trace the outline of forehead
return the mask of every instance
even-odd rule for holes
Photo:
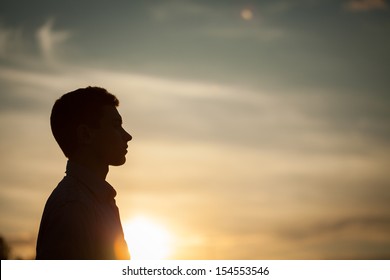
[[[122,121],[122,120],[121,116],[116,108],[117,107],[111,106],[103,106],[102,110],[102,114],[101,119],[103,121],[113,121],[117,120]]]

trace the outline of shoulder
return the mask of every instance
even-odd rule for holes
[[[44,212],[53,214],[57,216],[60,215],[75,213],[79,213],[79,215],[84,216],[90,214],[93,210],[93,204],[92,199],[93,199],[89,193],[87,188],[76,179],[69,176],[65,176],[53,191],[49,197],[46,203]]]
[[[82,202],[89,199],[89,195],[88,190],[85,186],[76,179],[72,177],[67,175],[62,179],[53,191],[49,197],[48,201],[54,201],[61,204],[63,203]]]

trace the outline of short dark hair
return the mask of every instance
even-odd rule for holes
[[[109,93],[106,89],[98,87],[90,87],[80,88],[65,94],[57,100],[53,106],[50,118],[51,129],[54,137],[65,155],[68,159],[78,148],[77,129],[79,125],[84,124],[93,127],[98,127],[99,125],[102,114],[102,110],[104,106],[119,106],[119,101],[113,94]]]

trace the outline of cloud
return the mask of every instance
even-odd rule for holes
[[[262,14],[255,12],[256,8],[254,6],[247,9],[253,10],[254,14],[250,21],[250,24],[242,24],[245,20],[241,18],[241,13],[245,6],[243,5],[229,5],[213,4],[213,5],[191,1],[175,1],[174,0],[154,5],[150,7],[150,15],[155,21],[167,23],[185,19],[189,23],[194,22],[191,20],[196,20],[196,25],[187,25],[191,30],[210,37],[228,39],[245,39],[258,40],[262,42],[267,41],[272,41],[285,35],[281,28],[266,25],[266,18],[271,15],[290,9],[291,5],[289,3],[283,2],[276,5],[271,5],[260,9]]]
[[[387,237],[390,232],[390,216],[372,215],[374,216],[361,216],[342,218],[336,218],[331,221],[322,221],[321,223],[313,224],[308,224],[304,226],[295,225],[287,231],[280,231],[279,233],[283,235],[286,238],[297,240],[301,239],[316,238],[321,235],[336,235],[342,232],[349,233],[349,232],[358,230],[361,232],[363,229],[372,233],[374,232],[378,235],[376,237],[380,236],[385,239],[387,239]]]
[[[350,11],[355,12],[365,11],[378,10],[384,10],[388,8],[388,6],[385,0],[350,0],[345,4],[345,8]]]
[[[282,29],[262,26],[254,28],[230,27],[209,28],[205,30],[205,33],[213,37],[219,38],[230,39],[250,39],[257,40],[263,42],[267,42],[276,40],[281,38],[285,36],[285,32]]]
[[[117,94],[121,102],[120,110],[135,137],[134,146],[129,165],[116,171],[117,186],[131,186],[131,190],[120,192],[135,201],[122,200],[124,215],[138,209],[142,212],[146,204],[149,211],[173,217],[174,222],[184,227],[200,229],[205,235],[223,233],[218,244],[206,240],[204,247],[217,245],[221,257],[286,258],[336,256],[327,251],[322,255],[309,250],[313,243],[319,251],[330,244],[333,249],[356,229],[369,228],[364,234],[379,234],[382,229],[388,234],[388,217],[376,216],[359,218],[358,214],[343,214],[354,218],[336,219],[334,215],[324,215],[328,222],[301,223],[281,229],[275,224],[286,224],[285,220],[303,220],[302,213],[326,211],[330,208],[343,212],[345,208],[341,204],[351,207],[358,204],[360,208],[377,209],[382,203],[368,203],[359,190],[372,194],[375,189],[372,179],[388,175],[372,171],[385,167],[388,162],[376,153],[370,156],[369,151],[382,150],[366,137],[349,137],[345,130],[339,130],[340,120],[360,115],[369,102],[354,98],[362,107],[351,108],[350,101],[324,92],[316,99],[312,94],[290,95],[258,90],[254,92],[244,88],[225,85],[162,78],[127,72],[72,67],[61,64],[62,68],[54,72],[22,70],[0,67],[0,79],[6,81],[12,98],[19,97],[17,101],[24,102],[16,111],[2,115],[1,128],[6,132],[1,140],[4,152],[3,176],[0,186],[16,198],[9,203],[25,206],[25,210],[21,213],[10,207],[9,219],[21,221],[21,214],[37,225],[45,194],[57,181],[57,175],[62,167],[60,152],[52,139],[47,126],[48,111],[56,97],[69,90],[90,84],[101,85]],[[33,98],[44,113],[25,111],[28,97]],[[22,193],[30,199],[31,195],[25,191],[27,185],[32,192],[40,188],[34,206],[25,202],[34,201],[17,195]],[[19,230],[32,230],[24,221],[13,226]],[[169,207],[160,203],[166,195],[171,201]],[[346,124],[352,125],[352,130],[360,131],[349,118]],[[387,196],[385,188],[373,198]],[[367,126],[371,127],[376,121],[368,116]],[[227,217],[223,211],[233,208],[235,212]],[[262,246],[268,238],[270,247],[263,251]],[[362,254],[366,248],[359,247],[360,239],[356,244]],[[376,243],[388,244],[388,237]],[[345,153],[350,148],[355,149],[351,154]],[[353,175],[353,181],[343,180]],[[206,209],[204,216],[198,209]],[[229,231],[233,237],[224,237]],[[356,189],[357,183],[365,185]],[[179,215],[175,209],[183,209]],[[365,235],[360,240],[367,240]],[[336,198],[339,204],[334,204]]]
[[[179,18],[198,17],[208,16],[213,12],[208,6],[199,4],[192,1],[185,0],[181,1],[175,0],[167,1],[161,3],[156,3],[150,7],[150,14],[153,19],[157,21],[165,21]]]
[[[20,55],[27,43],[23,35],[22,29],[18,28],[8,28],[0,24],[0,57],[3,58],[8,58],[16,54],[16,55]]]
[[[14,37],[14,33],[11,31],[0,27],[0,56],[4,56],[9,48],[10,42],[13,38]]]
[[[57,31],[53,29],[54,23],[54,19],[50,19],[38,29],[36,34],[41,52],[45,59],[50,63],[55,62],[56,58],[55,56],[57,50],[61,44],[68,40],[71,34],[69,31]]]

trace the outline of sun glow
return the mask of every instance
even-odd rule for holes
[[[253,13],[251,9],[246,8],[242,10],[241,11],[241,16],[244,20],[248,21],[252,20],[253,16]]]
[[[148,218],[139,216],[123,224],[123,228],[126,240],[130,251],[131,259],[140,259],[149,260],[167,259],[171,252],[171,235],[163,226]]]

